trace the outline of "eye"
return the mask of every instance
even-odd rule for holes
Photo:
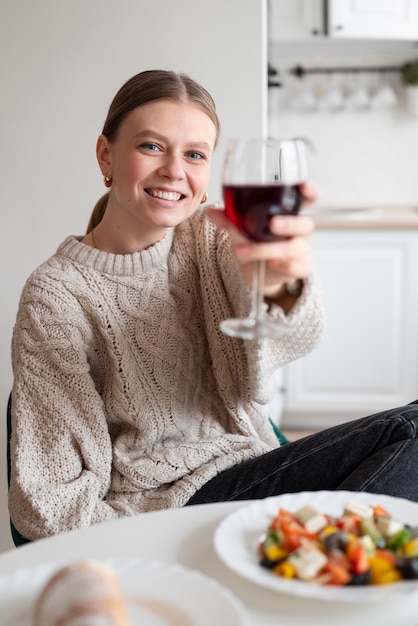
[[[200,152],[194,151],[190,151],[186,153],[188,157],[194,160],[201,160],[201,159],[205,160],[207,159],[206,155]]]
[[[138,147],[147,151],[153,152],[157,152],[161,150],[161,148],[156,144],[150,142],[147,142],[140,144]]]

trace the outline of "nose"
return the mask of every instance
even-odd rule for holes
[[[176,180],[184,178],[185,174],[182,159],[180,155],[173,153],[166,153],[163,157],[159,169],[159,173],[163,176],[172,179],[176,179]]]

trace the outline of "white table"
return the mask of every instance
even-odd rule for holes
[[[172,510],[143,514],[136,517],[118,520],[31,543],[9,551],[0,555],[0,576],[14,571],[43,563],[89,557],[109,558],[116,557],[139,557],[151,560],[162,560],[202,572],[230,589],[241,601],[247,609],[253,626],[337,626],[356,626],[363,624],[370,626],[418,626],[418,595],[404,596],[400,602],[392,600],[382,603],[340,604],[287,596],[259,587],[231,572],[218,557],[213,548],[213,534],[220,521],[227,515],[241,506],[247,506],[247,501],[193,506]]]

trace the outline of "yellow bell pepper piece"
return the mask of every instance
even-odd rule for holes
[[[291,563],[287,561],[283,561],[283,562],[273,568],[273,571],[280,576],[284,578],[290,579],[295,577],[296,575],[296,571],[295,567]]]
[[[265,554],[268,560],[273,561],[277,561],[285,558],[288,556],[288,552],[283,548],[276,545],[271,545],[265,550]]]
[[[387,559],[380,557],[371,557],[369,561],[371,572],[371,578],[372,584],[385,584],[395,582],[402,579],[402,575],[400,571]]]
[[[402,573],[395,568],[391,570],[385,571],[378,573],[372,573],[372,584],[376,584],[376,585],[392,583],[402,580]]]
[[[387,559],[377,556],[373,556],[375,557],[370,557],[369,561],[370,567],[372,572],[379,573],[389,571],[394,569],[394,564]]]
[[[330,525],[325,527],[321,530],[320,535],[321,538],[337,532],[339,531],[338,527]]]
[[[414,538],[408,542],[403,546],[402,551],[405,556],[411,557],[418,556],[418,538]]]

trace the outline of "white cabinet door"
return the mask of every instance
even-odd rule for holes
[[[322,427],[413,401],[418,395],[418,293],[416,276],[418,269],[418,233],[403,231],[387,232],[330,231],[315,234],[313,241],[315,257],[323,287],[329,327],[324,340],[314,352],[286,367],[285,396],[283,423],[304,426],[308,424]]]
[[[407,40],[418,40],[418,0],[328,0],[328,36],[336,38],[390,39]]]
[[[269,38],[271,42],[276,43],[292,40],[306,40],[324,34],[325,26],[324,0],[269,0],[268,13]]]

